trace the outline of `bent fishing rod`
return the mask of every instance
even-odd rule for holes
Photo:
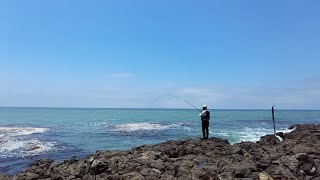
[[[198,111],[201,112],[201,111],[189,102],[185,100],[184,101],[189,104],[193,107]]]
[[[198,108],[186,100],[178,97],[177,96],[169,95],[169,96],[180,99],[181,100],[182,100],[190,105],[198,111],[201,112]]]

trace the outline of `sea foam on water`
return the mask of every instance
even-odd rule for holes
[[[156,123],[131,123],[127,124],[123,124],[117,125],[115,127],[116,130],[123,131],[128,131],[126,132],[134,131],[145,130],[143,131],[156,130],[162,130],[169,129],[175,127],[172,125],[168,125]]]
[[[40,138],[31,135],[44,133],[48,131],[48,128],[25,127],[0,127],[0,157],[2,158],[15,157],[19,157],[32,156],[38,154],[47,152],[53,150],[55,146],[55,143],[40,139]]]

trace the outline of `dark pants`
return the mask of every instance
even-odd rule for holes
[[[208,130],[209,125],[209,121],[202,121],[202,125],[203,139],[208,139],[209,133],[209,128]]]

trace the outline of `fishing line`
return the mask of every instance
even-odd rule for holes
[[[167,95],[181,100],[182,100],[190,105],[198,111],[201,112],[200,110],[188,101],[179,97],[172,95]]]

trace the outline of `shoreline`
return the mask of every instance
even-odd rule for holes
[[[259,142],[243,142],[231,144],[226,140],[218,138],[211,138],[208,140],[190,139],[175,141],[167,141],[159,144],[138,146],[126,151],[117,150],[113,151],[99,151],[85,158],[79,159],[73,158],[60,163],[47,159],[43,159],[34,163],[25,171],[12,176],[7,176],[0,173],[0,179],[8,180],[15,179],[106,179],[232,179],[236,178],[259,179],[263,177],[271,177],[274,179],[311,178],[320,178],[320,125],[309,124],[289,126],[289,130],[295,127],[290,133],[276,133],[285,140],[281,142],[272,135],[267,135],[260,138]]]

